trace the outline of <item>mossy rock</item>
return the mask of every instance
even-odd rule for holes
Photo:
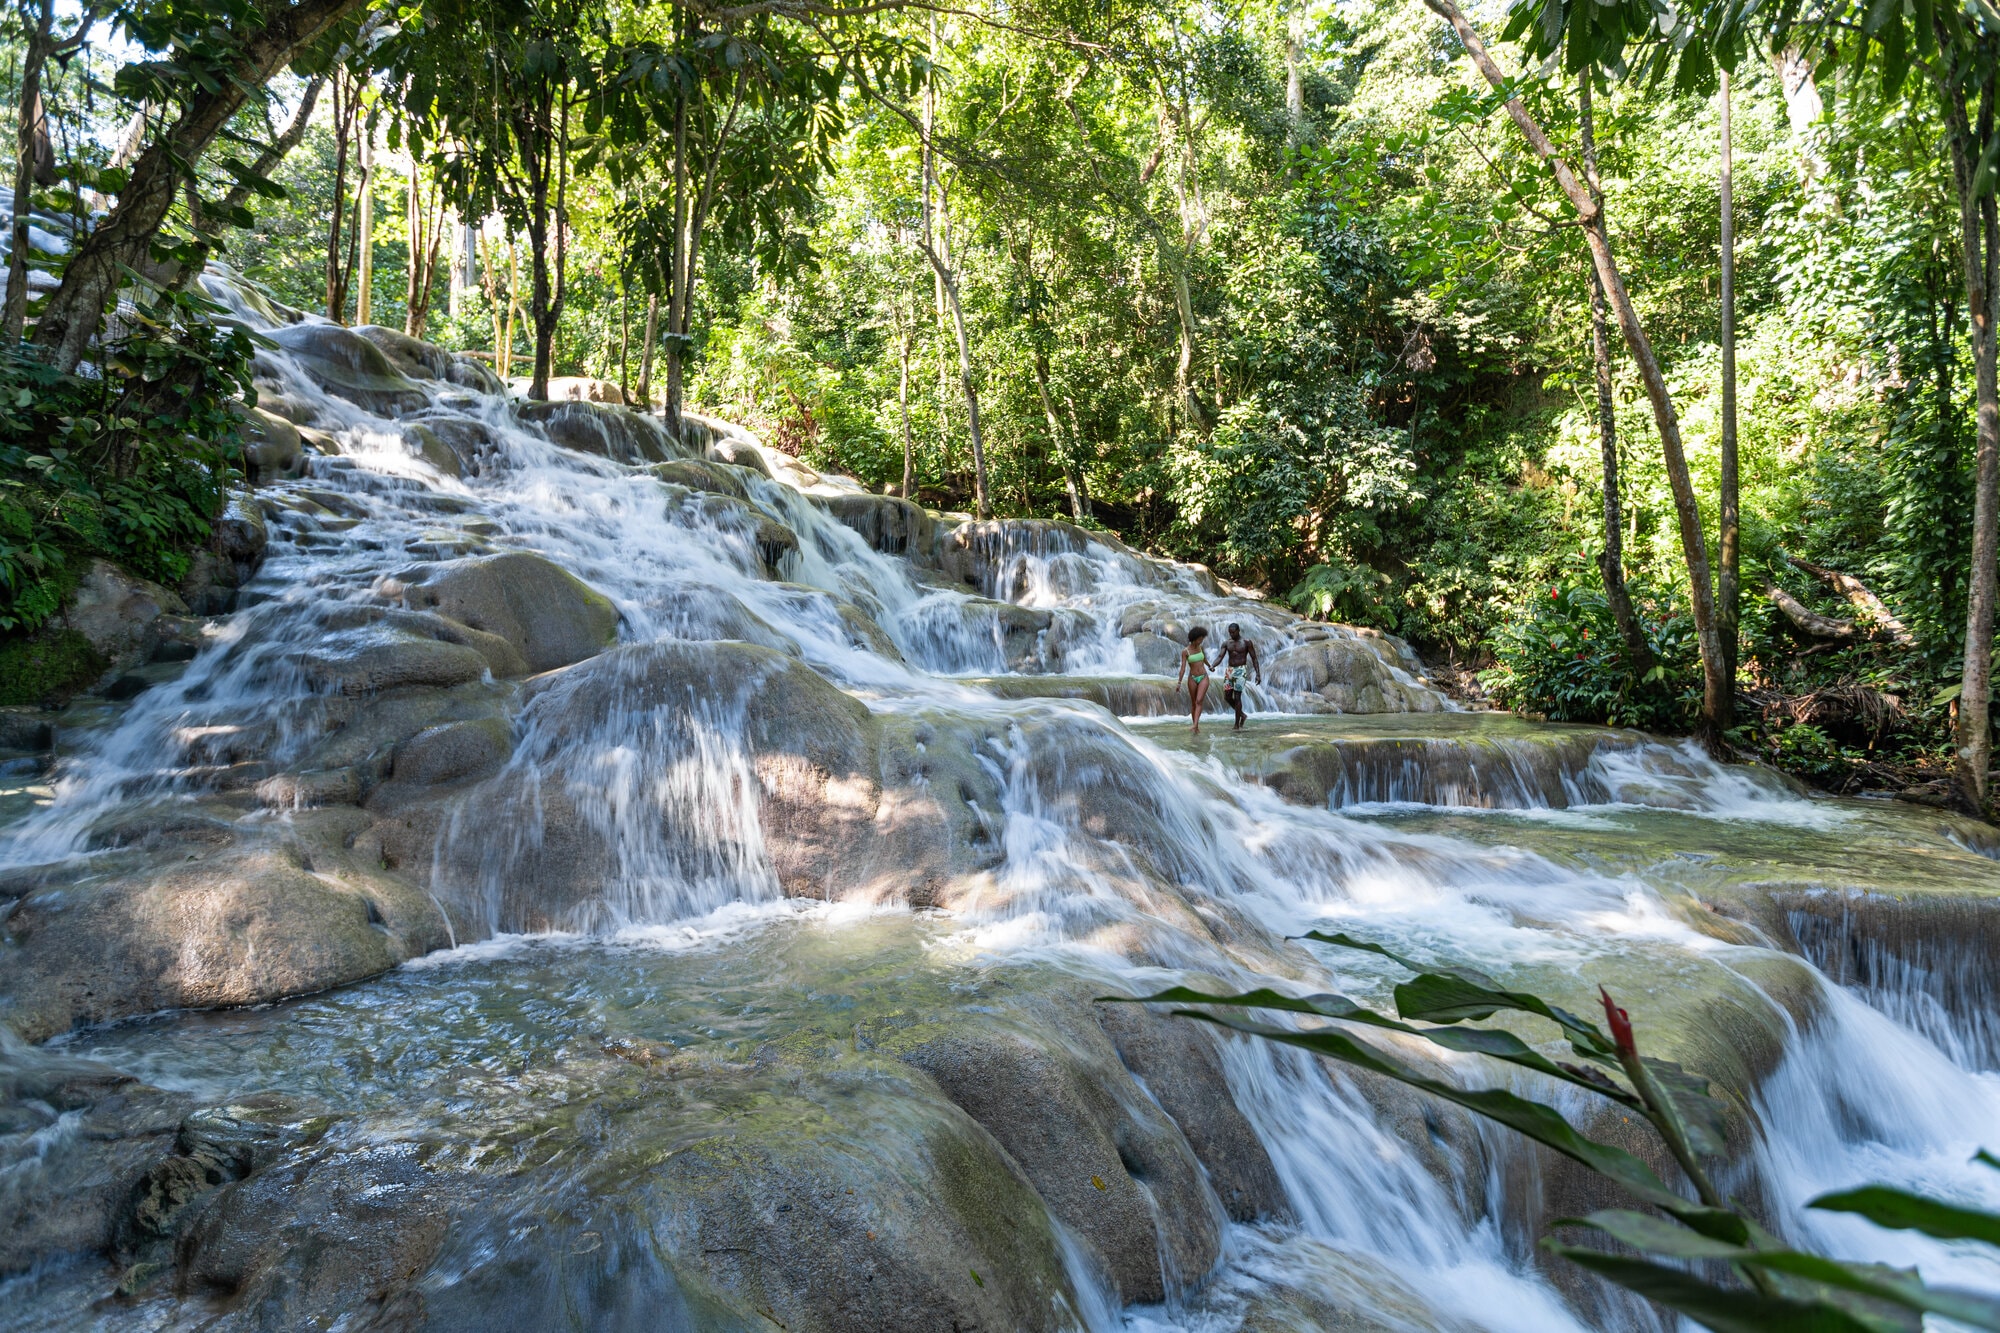
[[[110,666],[109,660],[96,650],[82,634],[66,629],[13,638],[0,645],[0,706],[64,702],[101,676]]]

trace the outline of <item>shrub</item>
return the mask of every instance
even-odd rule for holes
[[[1636,674],[1602,589],[1566,570],[1560,582],[1500,626],[1488,640],[1498,664],[1481,674],[1482,683],[1496,700],[1517,711],[1539,713],[1558,721],[1601,723],[1657,730],[1685,730],[1691,725],[1700,703],[1700,663],[1692,618],[1677,600],[1636,582],[1630,590],[1655,663],[1642,678]]]
[[[26,346],[0,349],[0,630],[31,632],[56,612],[85,559],[102,555],[145,577],[173,585],[184,576],[191,554],[210,534],[241,448],[231,399],[256,400],[250,381],[251,334],[207,322],[220,309],[197,295],[168,292],[133,314],[133,332],[101,350],[102,374],[96,377],[56,372]]]

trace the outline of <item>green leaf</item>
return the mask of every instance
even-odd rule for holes
[[[1563,1219],[1554,1225],[1588,1227],[1642,1252],[1688,1261],[1718,1260],[1779,1273],[1837,1290],[1903,1306],[1911,1311],[1935,1313],[1981,1329],[2000,1329],[2000,1301],[1975,1293],[1926,1286],[1914,1273],[1876,1265],[1858,1265],[1790,1250],[1760,1250],[1734,1245],[1697,1234],[1658,1217],[1636,1212],[1605,1210],[1580,1219]],[[1847,1298],[1835,1296],[1836,1304]]]
[[[1744,1237],[1740,1218],[1694,1205],[1669,1189],[1644,1161],[1623,1150],[1585,1137],[1550,1107],[1503,1090],[1465,1090],[1421,1073],[1381,1049],[1333,1029],[1305,1032],[1275,1028],[1193,1010],[1180,1010],[1176,1013],[1352,1064],[1445,1099],[1509,1127],[1615,1181],[1639,1199],[1685,1218],[1696,1214],[1704,1230],[1714,1227],[1726,1236]]]
[[[1532,1048],[1513,1033],[1491,1029],[1451,1027],[1421,1028],[1386,1017],[1337,994],[1323,993],[1304,998],[1284,995],[1267,988],[1235,995],[1210,994],[1183,987],[1175,987],[1143,998],[1101,997],[1103,1002],[1161,1003],[1196,1003],[1243,1008],[1266,1008],[1361,1023],[1418,1037],[1455,1052],[1484,1055],[1592,1091],[1637,1111],[1644,1106],[1638,1097],[1595,1070],[1561,1066]]]
[[[286,189],[255,171],[249,166],[234,158],[223,158],[220,165],[237,181],[263,197],[281,201],[287,197]]]
[[[1914,1230],[1939,1239],[1969,1239],[2000,1247],[2000,1216],[1939,1201],[1888,1186],[1876,1185],[1824,1195],[1807,1205],[1817,1210],[1855,1213],[1887,1229]]]
[[[1801,1301],[1715,1285],[1685,1271],[1641,1259],[1544,1240],[1545,1248],[1619,1285],[1699,1322],[1716,1333],[1901,1333],[1908,1325],[1881,1318],[1852,1313],[1818,1301]]]

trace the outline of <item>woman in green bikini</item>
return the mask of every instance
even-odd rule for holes
[[[1193,733],[1198,736],[1200,718],[1205,706],[1213,666],[1204,645],[1207,634],[1206,628],[1194,627],[1189,630],[1187,646],[1180,655],[1180,670],[1177,674],[1176,689],[1180,689],[1182,677],[1186,678],[1190,695]]]

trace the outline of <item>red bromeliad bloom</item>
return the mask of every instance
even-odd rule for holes
[[[1600,993],[1607,1020],[1616,1048],[1621,1056],[1636,1057],[1636,1045],[1628,1013],[1624,1009],[1617,1007],[1605,989],[1600,986]]]

